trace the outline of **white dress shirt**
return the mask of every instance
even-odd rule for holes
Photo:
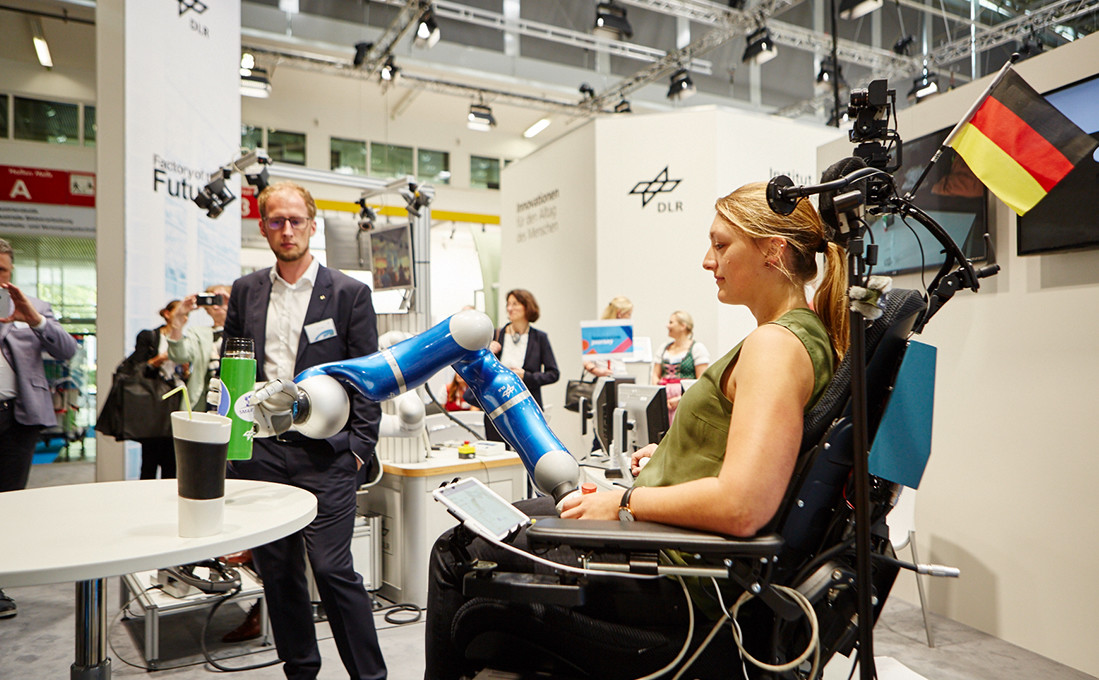
[[[292,380],[295,375],[296,357],[306,314],[319,268],[319,261],[315,257],[309,267],[296,284],[289,284],[277,274],[277,267],[271,267],[270,274],[272,285],[267,313],[264,370],[267,380],[283,379]]]

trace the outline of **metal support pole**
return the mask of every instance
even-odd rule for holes
[[[111,676],[110,660],[107,655],[107,588],[106,579],[78,581],[75,585],[76,632],[75,639],[75,660],[71,668],[70,676],[71,680],[109,680]]]
[[[872,587],[873,583],[871,568],[869,476],[868,461],[869,448],[866,379],[865,326],[863,316],[858,311],[850,310],[850,321],[852,381],[853,469],[855,489],[856,580],[858,622],[858,663],[861,680],[874,680]],[[861,237],[850,240],[848,248],[850,282],[852,286],[863,286],[863,241]]]

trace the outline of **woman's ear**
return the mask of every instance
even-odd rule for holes
[[[787,244],[786,239],[778,236],[774,236],[764,239],[763,244],[763,250],[766,260],[770,262],[776,262],[781,261],[785,253]]]

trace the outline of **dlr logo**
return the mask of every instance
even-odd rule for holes
[[[682,212],[683,208],[681,201],[673,202],[657,202],[657,212],[661,213]]]

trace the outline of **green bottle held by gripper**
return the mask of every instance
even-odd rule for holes
[[[245,398],[255,388],[256,366],[253,338],[225,338],[225,351],[220,363],[220,398],[218,404],[218,414],[229,417],[233,421],[227,456],[228,460],[246,460],[252,458],[252,440],[254,433],[253,407],[249,399]]]

